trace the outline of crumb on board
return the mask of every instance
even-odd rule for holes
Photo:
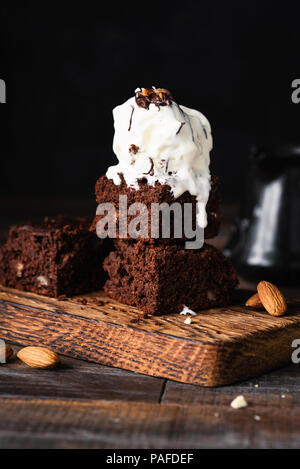
[[[185,324],[191,324],[192,320],[191,322],[191,318],[189,315],[184,321]]]
[[[76,302],[81,303],[79,304],[85,305],[87,304],[87,300],[84,298],[78,297],[80,298],[76,298]]]
[[[247,406],[248,405],[246,400],[245,399],[243,395],[239,395],[232,401],[230,405],[235,409],[243,408]]]
[[[57,299],[59,300],[57,301],[65,301],[69,298],[64,294],[60,295],[59,295]]]
[[[188,314],[192,316],[196,316],[197,314],[192,310],[185,305],[183,305],[183,310],[178,314],[186,315]]]

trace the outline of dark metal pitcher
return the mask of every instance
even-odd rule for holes
[[[233,262],[244,276],[255,280],[268,279],[288,284],[295,284],[300,283],[300,145],[283,145],[265,148],[252,147],[250,156],[251,162],[251,168],[243,203],[228,244],[224,252]]]

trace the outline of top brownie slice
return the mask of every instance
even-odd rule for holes
[[[62,295],[74,295],[101,288],[105,280],[105,276],[101,264],[108,251],[106,243],[98,239],[96,235],[89,230],[90,220],[82,218],[71,219],[63,216],[52,218],[46,218],[40,223],[30,223],[12,226],[6,243],[0,250],[0,283],[7,286],[55,297]]]
[[[100,177],[96,183],[95,190],[97,204],[110,203],[115,207],[116,238],[120,238],[119,227],[119,221],[128,226],[131,220],[135,218],[133,215],[121,214],[119,208],[119,195],[127,195],[127,206],[137,202],[143,204],[147,210],[148,222],[148,236],[144,237],[139,237],[140,240],[151,240],[151,203],[159,204],[166,203],[171,205],[175,202],[179,203],[183,208],[184,204],[191,204],[192,210],[192,227],[194,231],[196,227],[196,222],[197,204],[196,197],[191,195],[188,191],[184,192],[181,196],[175,199],[172,193],[170,186],[156,182],[154,186],[147,185],[147,179],[139,179],[139,190],[128,187],[122,174],[120,185],[115,185],[113,181],[105,176]],[[221,218],[219,210],[220,201],[219,180],[217,176],[212,176],[210,195],[206,208],[207,216],[207,225],[204,231],[204,239],[208,239],[217,235],[219,231]],[[172,211],[171,213],[171,225],[169,242],[174,240],[174,221]],[[98,221],[105,215],[97,215],[94,220],[91,229],[95,229]],[[162,237],[162,224],[160,219],[158,230],[160,242]],[[184,229],[182,224],[182,236],[179,240],[186,240],[184,233]]]

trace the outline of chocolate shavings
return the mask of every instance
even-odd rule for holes
[[[131,130],[132,120],[134,109],[133,105],[132,108],[132,109],[130,117],[129,126],[128,131],[130,131]]]
[[[151,161],[151,166],[150,170],[146,173],[142,173],[145,175],[149,175],[148,174],[151,176],[155,175],[154,174],[154,165],[153,161],[151,157],[149,157],[150,163]]]
[[[183,126],[184,124],[185,126],[185,122],[182,122],[180,125],[179,129],[177,130],[176,135],[178,135],[181,130]]]

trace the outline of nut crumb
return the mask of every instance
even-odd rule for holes
[[[139,149],[139,146],[137,146],[133,144],[131,144],[129,148],[129,153],[133,153],[134,155],[138,153]]]
[[[286,396],[287,395],[283,394],[281,396],[282,399],[286,398]]]
[[[197,314],[192,310],[185,305],[183,305],[183,309],[179,314],[187,315],[188,314],[192,316],[196,316]]]
[[[260,421],[261,419],[261,417],[257,415],[254,415],[254,420],[256,421]]]
[[[41,286],[48,286],[49,284],[49,283],[46,277],[41,275],[42,276],[38,276],[37,278],[37,281],[40,287]]]
[[[230,405],[235,409],[237,409],[245,407],[248,405],[246,400],[245,399],[243,395],[239,395],[232,401]]]
[[[191,318],[189,315],[184,321],[185,324],[191,324]]]
[[[254,384],[254,387],[257,388],[260,386],[258,384]]]
[[[20,262],[19,261],[16,265],[16,270],[17,274],[16,272],[17,277],[20,277],[18,278],[22,277],[24,266],[24,264]]]

